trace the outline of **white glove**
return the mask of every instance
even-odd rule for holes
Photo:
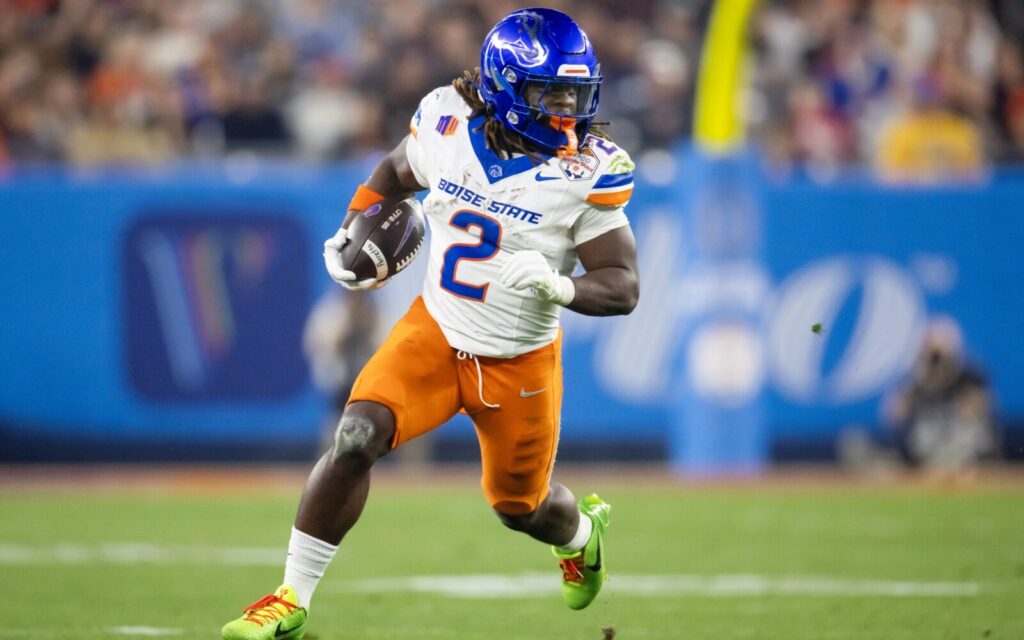
[[[341,226],[334,236],[325,241],[323,254],[327,271],[333,280],[347,289],[353,291],[362,291],[382,288],[386,283],[387,279],[380,281],[374,278],[357,281],[355,273],[342,267],[341,251],[347,241],[347,229]]]
[[[535,250],[525,250],[514,253],[502,267],[500,276],[501,282],[504,286],[517,290],[523,290],[530,288],[538,299],[564,306],[571,303],[575,295],[575,287],[571,279],[561,275],[550,266],[542,254]]]

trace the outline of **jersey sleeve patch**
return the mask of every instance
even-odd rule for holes
[[[437,125],[435,126],[435,130],[443,136],[450,136],[456,132],[459,122],[458,118],[453,115],[444,115],[439,118]]]

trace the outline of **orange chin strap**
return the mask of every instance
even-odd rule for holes
[[[567,138],[567,144],[558,147],[556,155],[560,158],[564,158],[576,155],[578,150],[578,138],[575,130],[576,122],[576,118],[565,116],[553,116],[548,120],[551,127],[566,134]]]

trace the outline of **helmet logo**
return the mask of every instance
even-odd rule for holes
[[[490,38],[487,46],[511,53],[517,62],[524,67],[536,67],[545,64],[549,57],[549,51],[538,37],[538,32],[543,20],[542,16],[533,12],[521,12],[516,21],[524,35],[520,35],[514,40],[507,40],[496,34]]]

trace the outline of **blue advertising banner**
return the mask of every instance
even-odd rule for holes
[[[1024,423],[1024,344],[1015,336],[1024,308],[1013,287],[1024,278],[1018,246],[1024,235],[1024,175],[998,175],[985,184],[894,190],[851,176],[823,186],[796,177],[774,182],[747,166],[730,188],[710,188],[703,160],[686,151],[675,159],[674,173],[648,181],[641,170],[629,213],[638,242],[642,284],[641,304],[629,317],[591,318],[564,312],[566,387],[562,442],[655,442],[689,465],[731,464],[720,455],[733,449],[738,464],[760,464],[770,445],[780,441],[828,442],[848,424],[878,429],[881,396],[907,374],[929,318],[949,315],[962,327],[967,353],[989,373],[1000,414],[1009,425]],[[366,172],[365,165],[320,169],[266,166],[240,173],[192,166],[147,175],[23,175],[0,180],[0,426],[5,438],[84,439],[116,448],[126,442],[234,443],[279,440],[315,441],[327,404],[310,382],[301,342],[305,319],[316,299],[333,285],[322,270],[320,247],[341,219],[341,203]],[[398,317],[419,289],[425,261],[423,257],[375,296],[386,324]],[[451,433],[468,441],[473,432],[463,425]],[[744,436],[715,425],[742,424]]]

